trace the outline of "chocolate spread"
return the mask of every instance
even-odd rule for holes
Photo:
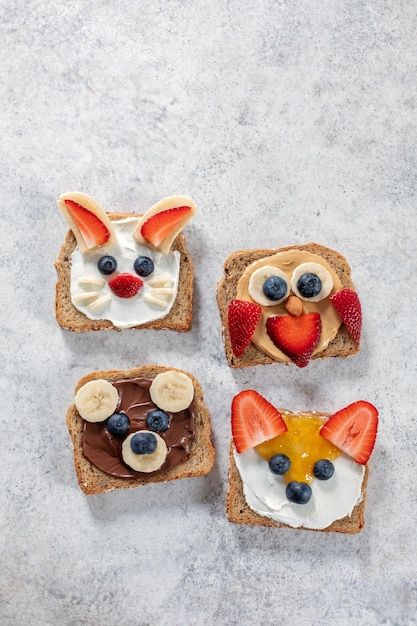
[[[151,400],[149,389],[153,380],[146,378],[135,378],[110,381],[116,388],[119,394],[119,404],[116,411],[127,414],[130,421],[130,429],[124,438],[118,438],[109,433],[106,427],[106,421],[97,423],[84,422],[84,429],[82,435],[83,454],[92,464],[107,474],[121,478],[135,478],[145,474],[132,469],[124,463],[122,456],[122,445],[124,440],[129,434],[141,430],[149,430],[146,423],[147,413],[157,407]],[[158,433],[164,440],[167,446],[167,457],[161,468],[157,472],[172,468],[183,462],[189,457],[191,444],[194,440],[195,407],[193,401],[188,409],[175,413],[167,412],[169,418],[169,429]],[[151,475],[157,473],[153,472],[145,475]]]

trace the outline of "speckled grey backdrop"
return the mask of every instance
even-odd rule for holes
[[[416,624],[417,583],[416,408],[416,337],[415,294],[417,133],[416,128],[417,9],[414,0],[176,1],[12,0],[1,3],[0,36],[1,264],[2,327],[1,436],[0,622],[5,625],[221,625],[238,624],[333,625]],[[380,407],[381,427],[369,487],[366,529],[360,537],[232,526],[224,516],[230,400],[235,392],[251,384],[279,404],[295,409],[310,408],[334,410],[362,396]],[[201,212],[187,232],[197,274],[194,326],[189,335],[147,331],[76,336],[61,331],[53,319],[54,259],[66,229],[55,207],[55,196],[73,187],[90,193],[111,210],[143,210],[162,196],[176,192],[193,194]],[[77,489],[64,417],[76,380],[91,369],[123,368],[150,361],[190,368],[202,381],[213,419],[218,462],[210,477],[87,498]],[[276,366],[233,373],[224,361],[214,291],[224,257],[236,248],[277,246],[314,239],[341,250],[349,258],[364,305],[365,326],[362,354],[354,360],[314,362],[306,371]]]

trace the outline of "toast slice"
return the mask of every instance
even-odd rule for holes
[[[278,528],[290,528],[293,530],[313,530],[316,532],[335,532],[353,534],[359,533],[364,528],[364,517],[366,497],[366,490],[369,473],[368,465],[365,468],[365,472],[362,484],[362,499],[354,508],[351,515],[334,521],[331,525],[324,529],[311,529],[302,527],[296,528],[290,526],[260,515],[251,509],[247,503],[244,494],[242,481],[234,459],[234,445],[232,440],[229,451],[228,487],[226,499],[226,513],[229,521],[237,524],[250,525],[255,525]],[[322,413],[323,417],[330,415]],[[284,408],[279,410],[284,413]]]
[[[76,239],[70,229],[67,234],[55,264],[58,277],[56,288],[55,310],[56,318],[62,328],[77,332],[82,332],[102,330],[120,330],[108,320],[92,320],[76,309],[71,300],[70,289],[71,267],[71,256],[76,247]],[[164,318],[132,327],[134,329],[161,329],[185,332],[191,330],[192,320],[193,288],[193,267],[190,255],[183,235],[178,235],[171,249],[180,252],[180,273],[177,297],[171,310]],[[129,217],[141,217],[137,213],[109,213],[110,220],[115,221]]]
[[[224,264],[224,276],[220,279],[217,289],[217,300],[220,312],[223,329],[223,334],[226,356],[230,366],[234,368],[240,368],[277,363],[274,359],[263,353],[252,343],[248,347],[242,356],[236,357],[233,353],[227,323],[228,307],[230,303],[236,296],[238,282],[246,267],[255,261],[275,254],[282,251],[293,250],[304,250],[318,255],[325,259],[333,269],[341,281],[343,288],[355,289],[351,278],[351,269],[346,259],[336,251],[316,243],[307,244],[297,245],[274,249],[243,250],[232,253],[226,260]],[[331,357],[345,357],[354,355],[359,351],[359,347],[350,336],[345,326],[341,325],[336,336],[328,345],[325,350],[313,355],[312,359]]]
[[[124,371],[114,370],[93,372],[83,377],[76,385],[75,392],[88,381],[104,378],[108,381],[141,377],[153,378],[159,373],[172,370],[184,373],[192,379],[194,387],[194,401],[196,410],[195,437],[189,458],[182,463],[170,469],[151,475],[129,479],[110,476],[93,465],[82,455],[82,441],[83,421],[76,409],[74,404],[69,407],[66,416],[66,421],[73,447],[75,469],[80,488],[87,495],[99,494],[116,489],[122,489],[138,487],[149,483],[166,482],[183,478],[204,476],[210,472],[213,466],[215,458],[215,452],[211,436],[211,418],[204,401],[202,388],[196,378],[188,372],[174,368],[155,365],[147,365]]]

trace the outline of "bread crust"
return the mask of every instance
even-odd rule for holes
[[[91,320],[76,308],[71,301],[70,289],[71,271],[71,256],[76,247],[76,240],[71,230],[69,230],[55,262],[55,266],[58,276],[56,286],[55,309],[56,319],[62,328],[76,332],[83,332],[103,330],[121,330],[108,320]],[[191,329],[192,321],[193,289],[193,264],[187,248],[184,236],[180,234],[175,240],[172,249],[180,252],[180,272],[177,297],[171,310],[164,318],[132,327],[127,330],[138,329],[160,329],[186,332]],[[110,219],[116,221],[129,217],[141,217],[137,213],[108,213]]]
[[[250,525],[256,525],[277,528],[289,528],[293,530],[306,530],[318,532],[334,532],[352,534],[359,533],[364,527],[365,521],[364,517],[366,498],[366,491],[369,472],[368,466],[365,467],[365,472],[362,484],[362,499],[354,508],[351,515],[334,521],[331,525],[323,529],[312,529],[301,527],[295,528],[260,515],[251,509],[248,505],[245,498],[243,490],[243,484],[235,462],[233,453],[235,449],[231,441],[229,451],[228,487],[226,499],[226,515],[230,521],[237,524]]]
[[[166,482],[183,478],[204,476],[210,472],[213,466],[215,458],[215,450],[212,442],[211,419],[209,412],[205,404],[201,386],[195,377],[188,372],[175,368],[156,365],[147,365],[126,370],[109,370],[92,372],[80,379],[75,388],[74,395],[80,387],[89,381],[101,378],[111,381],[123,378],[128,379],[140,377],[153,378],[159,373],[172,370],[184,373],[192,379],[195,391],[194,398],[196,412],[195,429],[195,440],[192,445],[190,456],[186,461],[172,468],[150,476],[144,475],[140,477],[128,479],[111,476],[102,471],[89,462],[82,454],[82,441],[83,421],[73,404],[67,409],[66,421],[74,452],[74,463],[79,486],[86,495],[90,495],[102,493],[116,489],[125,489],[138,487],[149,483]]]
[[[226,357],[230,366],[234,368],[241,368],[260,365],[275,364],[279,362],[261,352],[252,342],[240,357],[236,357],[233,353],[227,322],[228,308],[231,301],[236,298],[237,288],[239,280],[247,266],[260,259],[288,250],[302,250],[319,255],[327,261],[339,278],[344,288],[355,289],[351,277],[351,269],[346,259],[336,251],[316,243],[309,243],[273,249],[239,250],[233,253],[227,258],[224,264],[224,275],[217,284],[217,301],[220,313],[223,330],[223,335]],[[331,357],[343,357],[352,356],[359,352],[359,347],[350,336],[345,326],[341,325],[336,336],[323,351],[313,355],[312,359]],[[279,363],[283,365],[289,365],[289,363]]]

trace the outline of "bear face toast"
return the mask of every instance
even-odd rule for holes
[[[364,526],[364,506],[368,469],[366,465],[374,447],[378,424],[378,412],[370,402],[358,401],[331,415],[312,412],[294,413],[276,408],[254,390],[246,390],[236,395],[232,401],[231,420],[233,442],[230,451],[229,484],[227,500],[227,513],[230,521],[237,523],[354,533],[359,532]]]
[[[193,268],[181,231],[196,212],[196,205],[191,198],[184,196],[172,196],[164,199],[154,205],[142,216],[134,214],[108,214],[88,195],[77,192],[69,192],[58,198],[58,208],[71,228],[56,264],[58,279],[56,295],[56,317],[62,327],[80,332],[90,330],[136,328],[163,328],[184,331],[190,330],[192,315]]]
[[[125,371],[110,371],[94,372],[84,377],[76,386],[74,404],[69,407],[66,420],[73,446],[75,467],[80,488],[88,495],[104,492],[120,488],[131,488],[154,482],[169,481],[182,478],[203,476],[211,470],[214,462],[214,450],[211,440],[211,419],[204,402],[202,390],[197,380],[189,373],[178,369],[149,365]]]
[[[360,302],[350,277],[350,268],[345,259],[335,251],[317,244],[307,244],[274,250],[242,251],[231,255],[225,262],[225,275],[218,285],[217,298],[222,319],[226,354],[231,367],[243,367],[277,362],[287,364],[293,362],[299,367],[305,367],[311,359],[333,356],[346,356],[356,354],[359,349],[362,319]]]

